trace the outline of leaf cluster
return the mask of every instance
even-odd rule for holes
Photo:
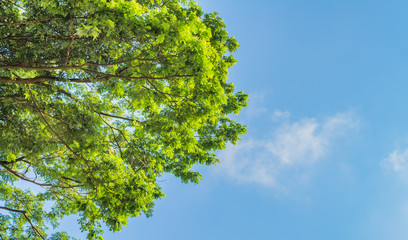
[[[175,0],[5,0],[0,2],[0,211],[0,236],[4,239],[47,239],[48,227],[56,227],[60,219],[67,215],[76,214],[80,216],[79,223],[82,230],[88,232],[88,239],[102,239],[101,222],[105,223],[114,232],[127,225],[128,218],[143,214],[151,216],[155,200],[165,196],[157,180],[165,172],[174,174],[184,182],[198,183],[202,175],[191,169],[194,164],[215,165],[219,161],[214,151],[224,148],[227,142],[235,143],[245,131],[245,127],[230,118],[231,113],[237,114],[246,104],[248,96],[242,92],[235,92],[233,84],[227,82],[228,69],[237,61],[231,55],[239,46],[234,37],[230,37],[221,18],[215,13],[206,14],[195,2]],[[22,182],[40,187],[42,191],[23,190],[17,185]],[[57,232],[49,239],[72,239],[65,233]]]

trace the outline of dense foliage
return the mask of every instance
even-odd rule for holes
[[[79,216],[80,228],[88,233],[88,239],[102,239],[101,222],[105,223],[114,232],[127,224],[128,218],[144,214],[151,216],[154,200],[164,196],[157,181],[164,172],[172,173],[186,182],[197,183],[202,176],[190,168],[195,164],[215,165],[218,161],[214,151],[225,147],[226,142],[235,143],[246,128],[228,117],[232,113],[236,114],[246,105],[247,95],[234,91],[234,84],[226,82],[228,70],[236,61],[230,54],[238,47],[237,41],[228,35],[223,22],[215,13],[205,14],[196,3],[185,0],[0,0],[0,239],[71,239],[66,233],[61,232],[50,234],[49,228],[57,226],[60,219],[67,215],[75,214]],[[33,192],[32,185],[42,188]]]

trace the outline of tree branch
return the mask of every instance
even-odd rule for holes
[[[90,166],[89,165],[88,160],[74,151],[64,140],[53,128],[46,119],[42,112],[39,108],[31,89],[29,84],[26,84],[27,88],[29,89],[32,100],[37,110],[44,121],[45,123],[55,135],[67,148],[69,150],[77,157],[83,160],[84,160],[85,164],[86,165],[91,176],[94,180],[102,185],[107,190],[112,192],[112,190],[105,186],[105,184],[100,181],[97,179],[96,179]]]
[[[75,38],[74,33],[74,23],[72,17],[71,18],[71,39],[68,46],[66,56],[64,63],[64,66],[67,66],[70,54],[70,50]]]
[[[29,164],[31,162],[29,162],[25,160],[25,156],[21,156],[23,157],[18,158],[11,162],[5,161],[0,161],[0,165],[3,164],[13,164],[17,162],[22,161]]]
[[[102,112],[93,111],[95,112],[95,113],[110,117],[124,120],[131,121],[136,121],[140,123],[138,120],[125,117],[119,116],[114,115]],[[79,103],[80,102],[79,99],[75,98],[72,94],[62,89],[58,88],[57,91],[67,96],[75,102]],[[39,85],[44,86],[50,88],[54,87],[53,86],[48,84],[42,83],[36,83],[36,85]]]
[[[38,23],[53,20],[60,20],[64,18],[60,17],[50,17],[48,18],[40,19],[36,20],[32,20],[20,22],[12,22],[14,23],[6,22],[0,22],[0,25],[16,26],[20,25],[24,25],[34,23]],[[74,20],[81,19],[85,19],[88,17],[77,17],[75,18],[71,18]]]
[[[23,215],[29,223],[31,226],[31,227],[35,233],[37,235],[43,239],[44,240],[48,239],[44,237],[40,232],[34,225],[30,219],[27,215],[27,211],[23,210],[12,209],[7,207],[1,206],[0,205],[0,209],[3,209],[9,211],[23,214]]]
[[[73,189],[72,188],[84,187],[82,186],[84,185],[65,186],[62,186],[53,184],[41,183],[37,182],[34,180],[29,179],[28,177],[21,173],[6,166],[2,164],[0,164],[0,166],[4,167],[4,168],[15,176],[22,180],[38,185],[42,187],[47,190],[49,190],[49,189],[45,187],[65,188]]]
[[[32,23],[36,23],[52,20],[63,19],[60,17],[49,17],[49,18],[34,20],[27,21],[21,22],[16,22],[12,23],[6,22],[0,22],[0,25],[5,25],[12,26],[23,25]]]
[[[140,123],[140,121],[134,119],[118,116],[109,114],[101,112],[99,112],[99,114],[110,117],[114,118],[121,119],[129,121],[136,121]]]
[[[46,81],[50,81],[67,82],[74,82],[81,83],[92,82],[91,80],[87,79],[65,79],[56,77],[48,76],[39,76],[41,77],[27,78],[12,79],[8,77],[0,77],[0,82],[10,83],[23,84],[33,84]],[[1,66],[0,68],[1,70]]]

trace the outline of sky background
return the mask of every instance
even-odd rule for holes
[[[153,218],[140,217],[131,220],[128,227],[117,233],[105,232],[105,239],[131,240],[136,239],[160,240],[165,239],[191,240],[254,239],[294,240],[320,239],[341,240],[381,239],[406,240],[408,233],[408,1],[344,0],[251,0],[203,0],[198,3],[208,12],[217,11],[224,20],[230,34],[236,37],[241,46],[234,55],[239,61],[230,71],[229,80],[235,84],[237,91],[242,90],[251,95],[249,105],[236,119],[248,126],[248,132],[236,146],[229,146],[219,153],[221,164],[216,167],[197,167],[203,174],[204,179],[199,185],[185,184],[168,174],[163,177],[162,185],[167,198],[157,201]],[[83,236],[75,228],[71,217],[62,223],[62,228],[79,237]]]

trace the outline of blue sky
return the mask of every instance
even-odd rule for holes
[[[239,239],[312,240],[321,239],[341,240],[382,239],[405,240],[408,233],[408,99],[408,2],[393,0],[384,1],[320,0],[251,0],[204,0],[199,2],[206,12],[217,11],[226,23],[228,32],[237,38],[241,46],[235,55],[239,62],[231,70],[229,78],[239,89],[251,95],[248,107],[236,119],[248,125],[248,133],[240,143],[219,153],[222,163],[216,167],[197,167],[203,174],[204,179],[199,185],[186,185],[170,175],[164,176],[162,185],[167,198],[158,201],[152,218],[139,217],[131,220],[128,227],[117,233],[106,232],[105,239],[179,239]],[[72,221],[66,220],[62,227],[73,232]]]

